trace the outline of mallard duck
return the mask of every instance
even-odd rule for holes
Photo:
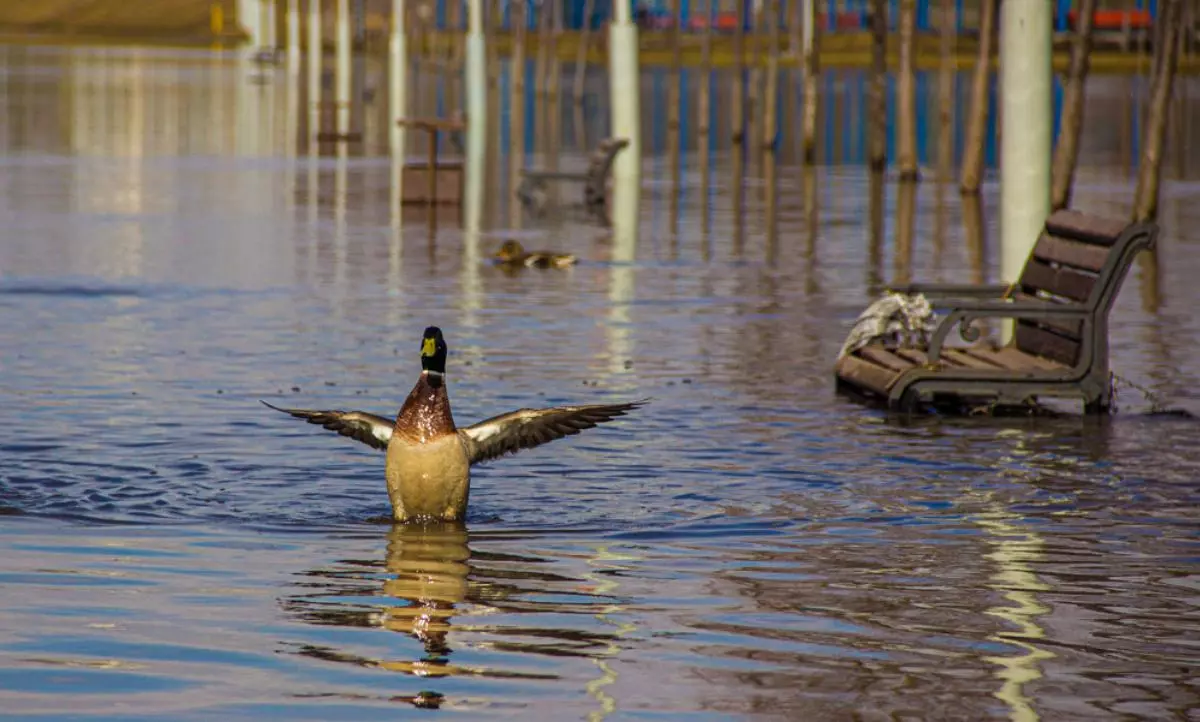
[[[464,518],[469,496],[470,469],[473,465],[578,433],[620,416],[649,401],[515,410],[460,429],[455,425],[450,406],[445,371],[448,348],[440,328],[428,327],[424,332],[421,348],[422,371],[394,421],[362,411],[318,410],[280,408],[263,401],[266,406],[323,427],[386,452],[385,475],[390,499],[396,521],[431,519],[451,521]]]
[[[562,268],[572,265],[576,262],[576,257],[571,254],[560,254],[542,251],[527,252],[519,241],[509,240],[503,243],[494,257],[499,264],[543,268]]]

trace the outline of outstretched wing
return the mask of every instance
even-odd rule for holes
[[[507,453],[513,453],[568,436],[574,435],[620,416],[648,402],[648,399],[628,403],[604,405],[569,406],[538,409],[522,409],[497,416],[458,430],[465,447],[471,464],[496,458]]]
[[[359,411],[289,409],[277,407],[260,400],[266,406],[304,420],[312,424],[318,424],[341,435],[354,439],[379,450],[386,450],[391,437],[394,425],[392,421],[375,415]]]

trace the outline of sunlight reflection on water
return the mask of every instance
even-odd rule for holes
[[[895,274],[897,191],[883,188],[884,244],[869,243],[869,178],[856,166],[833,163],[808,177],[781,157],[777,235],[771,239],[759,183],[747,183],[746,228],[734,228],[726,192],[716,192],[707,235],[701,222],[699,177],[690,166],[674,220],[661,159],[648,160],[641,238],[636,248],[616,248],[601,229],[575,222],[512,225],[500,208],[472,257],[454,225],[394,224],[390,165],[379,157],[293,158],[285,86],[247,83],[234,62],[205,54],[7,48],[0,212],[0,418],[10,433],[1,445],[0,681],[9,714],[119,719],[390,718],[409,706],[496,717],[878,718],[1045,719],[1183,716],[1200,704],[1191,676],[1196,588],[1197,430],[1190,420],[1150,416],[1132,395],[1112,421],[893,420],[833,395],[831,363],[850,322],[871,296],[870,281]],[[618,423],[479,469],[466,527],[392,528],[378,453],[263,410],[256,400],[393,413],[414,380],[416,337],[430,323],[447,329],[454,414],[460,424],[521,406],[653,396],[655,402]],[[1181,407],[1197,411],[1195,361],[1196,185],[1168,185],[1159,275],[1136,268],[1112,313],[1113,367]],[[959,197],[924,182],[916,194],[912,276],[937,280],[995,277],[994,186],[983,194],[985,225],[976,243]],[[1097,129],[1077,196],[1084,209],[1126,208],[1132,188]],[[579,255],[580,264],[563,272],[504,273],[481,258],[509,233]],[[820,215],[812,238],[800,202],[805,181],[816,184]]]

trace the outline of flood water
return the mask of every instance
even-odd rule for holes
[[[479,238],[448,224],[394,223],[388,160],[376,154],[296,156],[283,69],[263,83],[228,56],[176,51],[4,49],[0,181],[0,687],[6,719],[391,719],[422,714],[521,719],[1196,719],[1200,623],[1200,428],[1190,419],[1147,413],[1153,404],[1127,388],[1114,419],[895,419],[834,394],[832,364],[853,319],[874,294],[871,278],[894,278],[896,189],[885,189],[883,245],[869,242],[869,180],[859,165],[832,162],[815,173],[820,212],[812,226],[801,209],[802,170],[780,165],[777,226],[764,221],[762,184],[751,161],[743,230],[729,209],[726,155],[719,153],[708,229],[694,165],[685,172],[677,219],[662,158],[648,159],[638,247],[619,250],[601,229],[582,221],[523,222],[518,238],[581,257],[574,269],[504,274],[486,259],[514,223],[498,208]],[[477,468],[466,525],[455,527],[392,526],[379,452],[264,408],[259,402],[393,414],[416,378],[421,330],[436,323],[448,335],[450,393],[459,425],[523,406],[654,398],[648,406],[598,429]],[[1165,173],[1159,262],[1136,265],[1112,314],[1112,369],[1171,407],[1199,413],[1200,192],[1193,145]],[[926,181],[917,193],[911,275],[922,280],[996,278],[996,186],[984,187],[984,250],[972,249],[958,193]],[[1122,217],[1134,193],[1121,134],[1089,120],[1076,206]],[[1099,78],[1094,102],[1133,115],[1143,79]],[[1194,110],[1200,84],[1182,81]]]

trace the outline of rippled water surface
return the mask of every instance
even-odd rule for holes
[[[869,243],[869,179],[854,165],[818,169],[816,235],[802,216],[800,168],[780,165],[777,227],[764,221],[761,180],[748,181],[745,228],[736,231],[720,152],[708,230],[694,165],[684,173],[678,222],[663,162],[648,158],[639,245],[619,250],[601,229],[574,221],[526,224],[519,237],[581,257],[569,271],[501,273],[486,258],[515,222],[496,207],[482,236],[393,218],[389,163],[376,155],[294,157],[284,81],[250,82],[234,61],[205,53],[6,49],[0,235],[0,682],[6,716],[105,719],[392,719],[437,706],[441,714],[529,719],[1196,719],[1200,626],[1200,433],[1190,418],[1146,413],[1153,405],[1127,386],[1113,420],[897,420],[833,394],[832,362],[851,321],[874,294],[871,279],[906,272],[923,279],[995,278],[995,186],[984,192],[984,254],[972,249],[958,195],[924,182],[915,201],[916,235],[911,270],[893,260],[897,191],[886,188],[883,245]],[[652,404],[606,426],[477,469],[466,526],[404,527],[389,523],[381,453],[263,408],[258,402],[394,413],[415,380],[419,333],[434,323],[448,334],[451,399],[460,425],[517,407],[654,397]],[[1200,188],[1168,168],[1159,263],[1139,263],[1126,283],[1112,316],[1113,369],[1175,408],[1197,413]],[[1134,191],[1104,128],[1089,126],[1077,205],[1124,216]],[[1129,101],[1111,78],[1098,84],[1098,104]]]

